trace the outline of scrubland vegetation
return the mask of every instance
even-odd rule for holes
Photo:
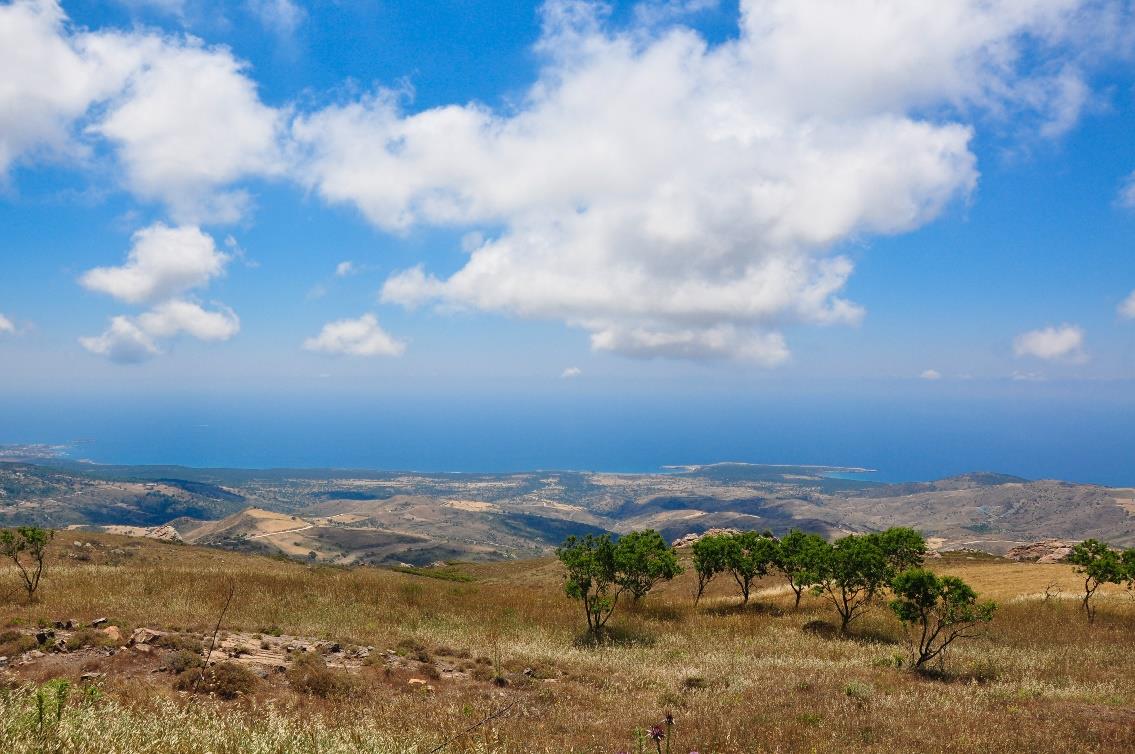
[[[0,653],[14,660],[29,648],[27,629],[60,620],[106,618],[125,633],[140,626],[176,632],[152,653],[123,648],[112,655],[74,650],[4,669],[0,711],[0,750],[16,752],[363,752],[424,754],[451,740],[442,751],[494,753],[655,751],[642,732],[673,714],[669,751],[726,754],[737,752],[1047,751],[1126,752],[1135,747],[1135,597],[1123,584],[1101,583],[1092,598],[1094,622],[1089,624],[1082,609],[1083,576],[1071,566],[1015,563],[971,552],[926,561],[934,578],[957,577],[998,606],[995,619],[930,663],[934,673],[912,672],[905,629],[885,597],[857,616],[844,636],[832,603],[803,589],[798,610],[793,586],[775,567],[752,581],[747,605],[734,579],[710,579],[697,605],[698,575],[688,549],[678,553],[684,573],[656,583],[643,599],[620,601],[600,644],[586,640],[582,609],[564,593],[564,566],[557,560],[449,566],[442,577],[369,568],[336,568],[152,541],[66,532],[56,536],[35,602],[28,604],[14,567],[0,573],[0,584],[11,590],[0,608]],[[223,619],[222,634],[241,631],[269,639],[283,634],[377,649],[366,662],[345,670],[311,656],[267,677],[240,675],[232,695],[221,670],[217,688],[194,691],[177,679],[199,670],[188,657],[212,631],[231,585],[236,594]],[[385,649],[414,661],[414,679],[373,659]],[[438,673],[443,659],[461,673]],[[241,659],[217,656],[215,668]],[[178,666],[167,672],[152,672],[168,661]]]

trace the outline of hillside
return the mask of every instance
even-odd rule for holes
[[[881,484],[856,479],[864,471],[824,467],[729,464],[682,467],[655,474],[544,471],[501,474],[431,474],[321,470],[266,471],[181,469],[170,467],[91,467],[73,463],[50,466],[0,463],[0,524],[28,522],[54,526],[156,526],[169,523],[188,541],[344,564],[359,563],[424,565],[444,559],[497,560],[547,554],[568,535],[655,528],[670,540],[716,527],[785,531],[796,527],[830,537],[900,525],[913,526],[944,550],[965,547],[1001,554],[1018,545],[1050,538],[1073,540],[1099,536],[1120,545],[1135,545],[1135,490],[1053,481],[1031,481],[984,471],[925,483]]]
[[[1081,582],[1068,566],[1016,563],[969,553],[933,560],[934,569],[960,576],[1001,606],[984,635],[956,645],[941,676],[919,676],[894,666],[904,652],[899,624],[881,607],[868,614],[847,640],[832,636],[834,613],[820,599],[806,596],[798,613],[779,577],[762,580],[750,605],[743,610],[728,579],[717,579],[697,609],[692,604],[692,574],[659,588],[637,610],[621,604],[612,622],[614,643],[600,649],[578,642],[584,617],[561,592],[559,565],[550,559],[460,565],[436,571],[436,578],[367,567],[330,567],[94,532],[57,537],[38,605],[2,604],[0,682],[12,690],[0,697],[0,750],[21,754],[46,751],[133,752],[143,740],[152,753],[243,752],[426,754],[452,738],[446,752],[470,754],[604,754],[634,750],[634,732],[674,714],[673,752],[711,754],[832,751],[1000,752],[1010,754],[1050,751],[1128,752],[1135,746],[1135,655],[1115,649],[1135,645],[1135,604],[1124,590],[1104,590],[1096,625],[1088,628],[1076,602]],[[178,690],[175,670],[200,653],[222,611],[231,584],[234,598],[223,614],[220,650],[210,659],[242,666],[248,684],[234,701]],[[39,651],[34,635],[58,622],[46,644],[63,643],[64,651]],[[53,679],[69,680],[58,724],[54,714],[58,688]],[[48,721],[37,725],[35,688],[43,688]],[[14,573],[0,567],[0,586],[13,586]],[[463,736],[461,732],[496,712],[500,715]]]

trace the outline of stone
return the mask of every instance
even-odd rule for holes
[[[146,645],[154,643],[158,639],[166,635],[165,632],[158,631],[146,628],[138,628],[132,634],[128,643],[131,646]]]
[[[80,682],[91,683],[105,676],[105,674],[101,672],[86,672],[81,674],[79,678]]]
[[[54,630],[48,629],[42,629],[35,634],[36,641],[41,645],[47,643],[49,639],[54,638],[55,634]]]
[[[101,633],[106,636],[108,640],[115,642],[121,642],[123,638],[121,631],[118,627],[112,625],[101,629]]]
[[[109,620],[105,617],[101,617],[95,619],[91,621],[90,626],[96,628],[106,623]]]

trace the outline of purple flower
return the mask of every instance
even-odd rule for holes
[[[650,739],[654,741],[659,741],[665,738],[665,732],[661,724],[655,724],[650,727],[647,732]]]

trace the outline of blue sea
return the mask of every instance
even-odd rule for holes
[[[876,468],[869,478],[885,481],[926,480],[976,470],[1122,486],[1135,486],[1135,400],[1123,389],[1087,396],[1050,387],[1025,399],[1008,391],[930,396],[921,390],[799,393],[768,391],[680,394],[646,390],[630,395],[581,390],[510,395],[506,391],[463,394],[339,395],[110,395],[0,398],[0,443],[68,444],[68,457],[107,464],[159,464],[243,468],[326,467],[443,472],[560,469],[650,472],[665,466],[729,461]]]

